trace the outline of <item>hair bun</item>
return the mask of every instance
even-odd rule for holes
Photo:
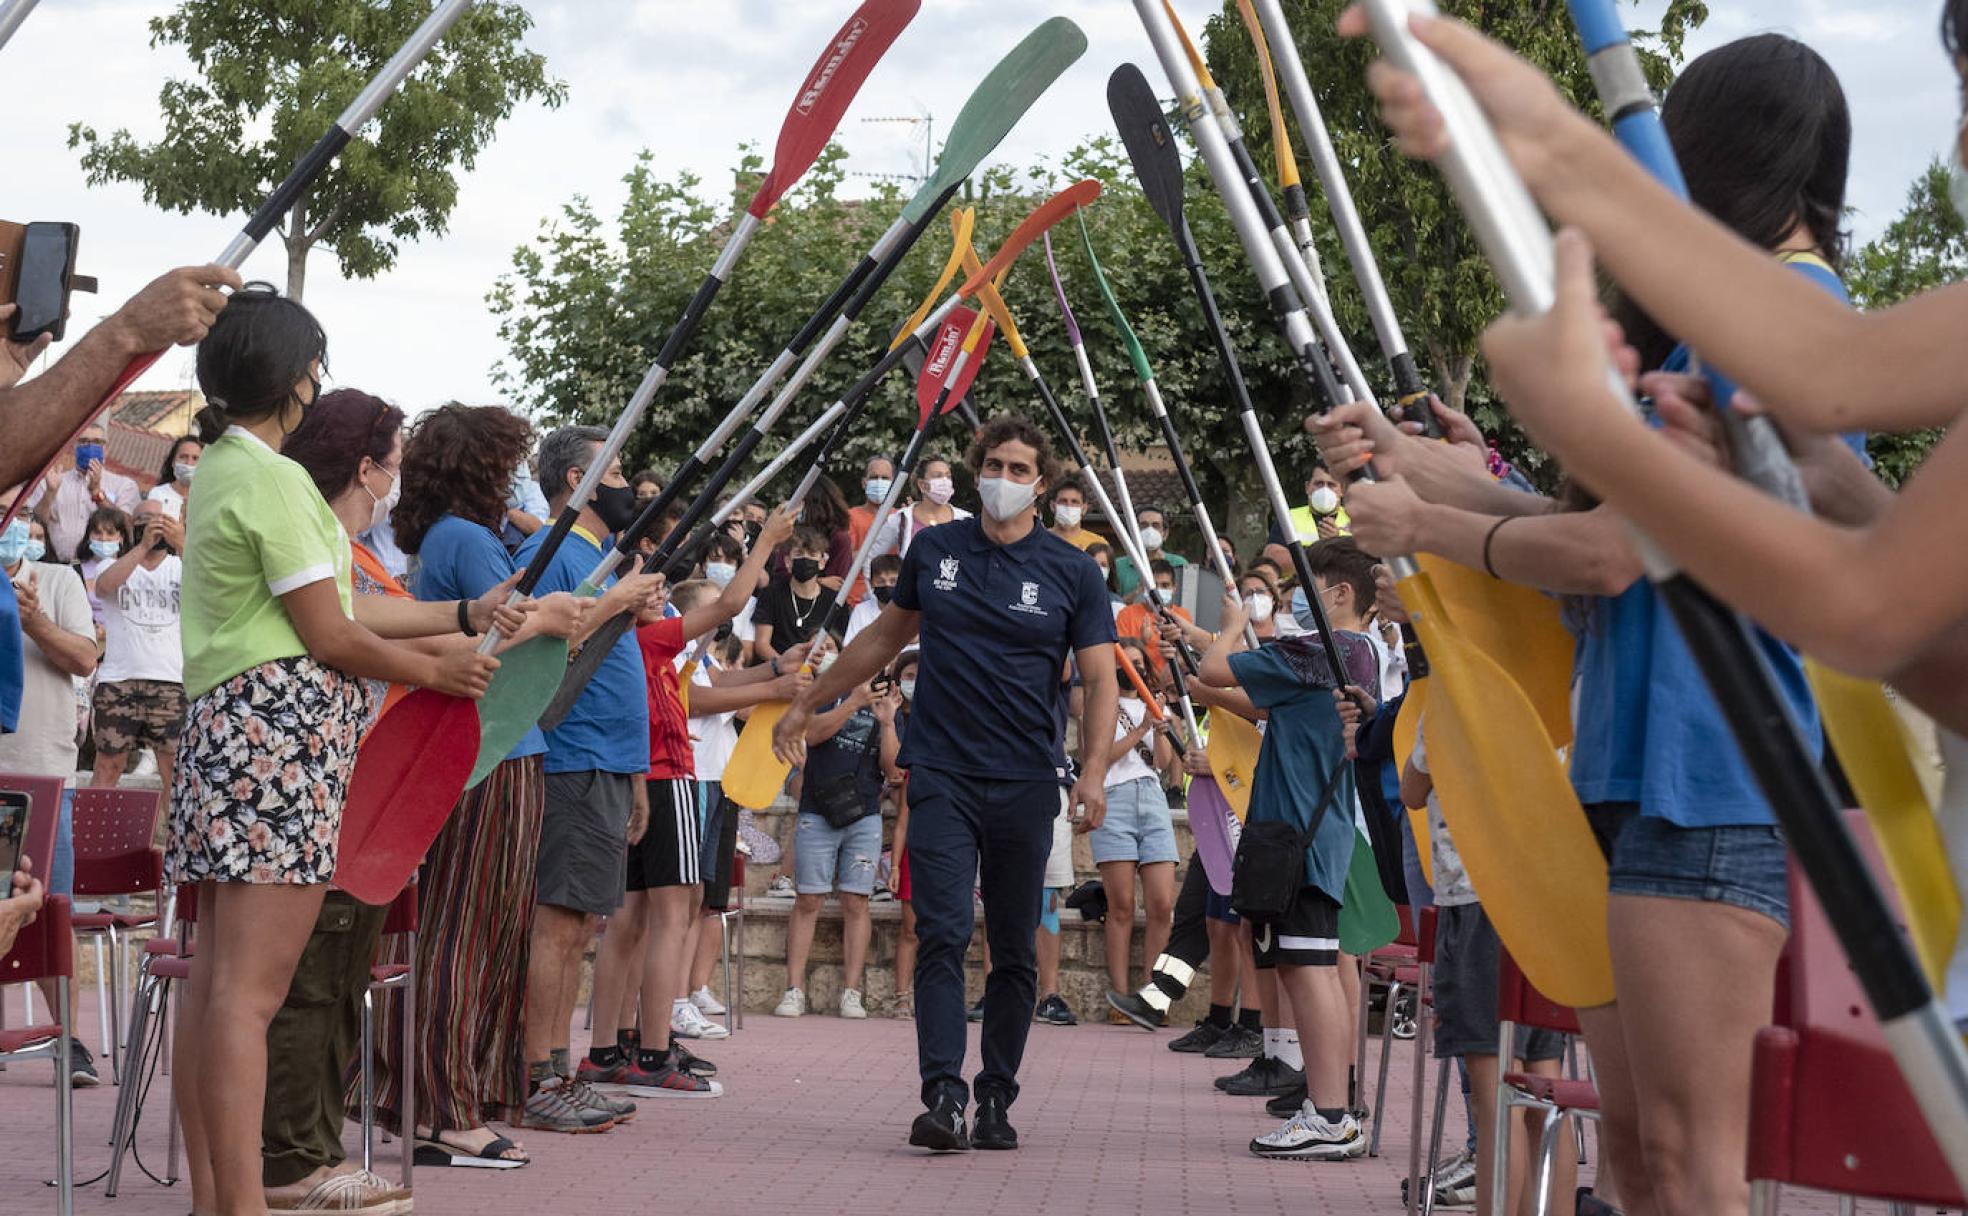
[[[230,419],[223,402],[215,398],[210,398],[207,405],[195,416],[194,421],[200,443],[207,445],[214,443],[224,434],[231,424]]]

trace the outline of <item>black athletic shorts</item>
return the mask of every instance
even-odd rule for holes
[[[1337,966],[1339,903],[1316,887],[1306,886],[1301,888],[1290,910],[1281,917],[1262,921],[1245,918],[1251,928],[1255,965],[1262,970],[1280,966]]]
[[[694,778],[656,778],[646,781],[650,807],[649,824],[641,840],[629,846],[626,888],[632,892],[701,882],[701,852],[697,784]]]

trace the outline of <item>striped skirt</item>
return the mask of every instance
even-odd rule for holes
[[[481,784],[465,793],[428,852],[419,875],[419,929],[416,948],[416,1123],[438,1131],[468,1129],[513,1115],[528,1096],[522,1033],[537,855],[544,801],[543,756],[504,760]],[[377,1036],[380,1070],[375,1086],[383,1126],[398,1128],[401,1002],[389,1001]]]

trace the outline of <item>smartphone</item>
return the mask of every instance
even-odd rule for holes
[[[32,801],[31,796],[23,791],[0,791],[0,899],[12,896],[12,874],[18,867],[21,849]]]
[[[64,222],[34,222],[27,224],[19,260],[14,302],[20,307],[12,320],[11,340],[27,343],[47,332],[57,341],[64,339],[79,239],[79,226]]]

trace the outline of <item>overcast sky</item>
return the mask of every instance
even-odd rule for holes
[[[744,140],[769,148],[798,79],[850,8],[850,0],[530,0],[536,27],[529,39],[570,91],[561,109],[527,108],[510,119],[464,184],[447,236],[408,247],[395,270],[370,283],[344,283],[324,251],[311,260],[307,298],[329,331],[335,380],[384,394],[414,411],[455,398],[481,403],[504,399],[489,375],[501,352],[484,294],[543,219],[579,193],[610,217],[624,192],[620,180],[641,148],[652,149],[659,175],[686,169],[721,187]],[[103,296],[76,296],[77,323],[90,322],[166,266],[209,259],[245,218],[167,215],[148,208],[134,185],[89,189],[65,140],[68,121],[157,136],[157,88],[188,66],[179,54],[149,48],[146,19],[170,6],[133,0],[47,0],[2,51],[10,115],[0,131],[0,217],[18,221],[67,219],[83,226],[79,270],[101,277]],[[1151,65],[1151,53],[1125,0],[924,0],[922,11],[864,87],[839,131],[853,173],[913,172],[923,156],[920,125],[862,121],[935,115],[938,138],[981,73],[1040,19],[1063,12],[1087,31],[1090,49],[1001,145],[996,158],[1022,168],[1105,129],[1104,79],[1125,58]],[[1808,41],[1835,65],[1850,99],[1857,127],[1849,196],[1860,240],[1874,234],[1897,213],[1909,181],[1953,136],[1957,110],[1952,75],[1935,37],[1939,0],[1709,0],[1711,17],[1689,45],[1690,54],[1751,32],[1776,29]],[[147,389],[191,386],[190,354],[174,351],[138,384]],[[247,276],[282,281],[284,261],[274,241],[247,264]],[[1212,9],[1198,0],[1180,6],[1193,30]],[[1651,2],[1635,10],[1635,25],[1657,9]]]

